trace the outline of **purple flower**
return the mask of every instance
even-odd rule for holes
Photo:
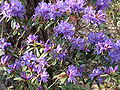
[[[55,3],[57,10],[58,11],[63,14],[67,11],[68,11],[69,7],[68,7],[67,3],[66,3],[61,0],[57,0],[57,1],[56,5]]]
[[[114,67],[116,68],[110,67],[107,69],[105,69],[105,71],[107,74],[116,73],[114,72],[118,71],[118,65],[116,66]]]
[[[56,49],[52,50],[51,53],[53,56],[55,58],[59,60],[64,60],[66,56],[66,52],[62,50],[61,46],[59,44]]]
[[[97,10],[103,10],[107,7],[110,7],[110,3],[113,1],[109,0],[97,0],[96,4],[97,8]]]
[[[64,60],[66,57],[66,53],[62,51],[63,52],[58,53],[54,50],[50,53],[54,56],[53,57],[59,60]]]
[[[27,42],[30,43],[34,43],[32,42],[37,41],[38,36],[34,35],[30,35],[26,38],[28,39]]]
[[[1,57],[1,61],[2,65],[6,66],[7,64],[8,66],[8,62],[11,58],[11,56],[10,55],[5,55]]]
[[[44,46],[45,48],[44,47],[44,52],[50,52],[52,49],[53,44],[50,44],[50,39],[48,39],[45,44]]]
[[[15,28],[16,30],[20,28],[20,27],[19,23],[16,23]]]
[[[14,64],[10,65],[7,66],[11,68],[15,70],[16,70],[20,69],[21,65],[21,62],[18,60],[16,60]]]
[[[100,78],[100,74],[101,76],[103,74],[103,70],[101,68],[97,68],[96,70],[95,68],[89,76],[91,79],[92,80],[95,78]]]
[[[42,66],[40,65],[34,67],[34,72],[35,72],[39,75],[40,74],[42,70]]]
[[[62,17],[68,9],[68,5],[64,2],[59,0],[57,0],[57,3],[56,4],[52,4],[51,7],[51,13],[49,14],[52,20],[53,18],[54,20],[58,17]]]
[[[41,85],[40,88],[39,86],[37,90],[43,90],[43,87]]]
[[[72,49],[82,50],[89,51],[86,47],[86,44],[84,39],[79,37],[76,39],[74,38],[70,39],[72,45]]]
[[[45,44],[41,39],[40,41],[40,45],[43,49]]]
[[[97,33],[91,32],[90,34],[89,32],[88,39],[88,43],[97,44],[99,42],[104,42],[107,38],[104,33],[100,32],[101,33]]]
[[[112,52],[113,51],[109,52],[109,56],[111,57],[112,61],[112,63],[118,63],[120,60],[120,52],[119,51],[115,52],[115,51]]]
[[[68,4],[69,10],[71,12],[75,11],[76,12],[80,12],[78,11],[85,9],[83,7],[86,3],[85,4],[85,0],[65,0],[65,3]]]
[[[1,7],[1,15],[3,15],[3,17],[10,18],[15,16],[22,17],[23,17],[25,11],[24,6],[21,4],[22,3],[17,0],[10,0],[10,2],[9,4],[6,0]]]
[[[5,48],[11,45],[11,43],[7,43],[5,39],[6,38],[2,38],[1,40],[0,38],[0,48],[4,50]]]
[[[87,21],[85,22],[89,22],[97,25],[104,23],[106,21],[105,18],[106,14],[102,12],[104,11],[100,10],[96,12],[97,11],[92,9],[94,8],[91,6],[90,7],[86,7],[84,11],[85,14],[83,15],[83,19]]]
[[[77,72],[78,76],[80,76],[81,78],[83,71],[84,73],[84,69],[82,65],[81,65],[77,68],[78,74]]]
[[[74,35],[75,31],[72,31],[76,28],[74,27],[73,26],[73,25],[69,23],[66,22],[66,21],[62,21],[58,24],[59,25],[55,27],[54,30],[56,34],[57,37],[59,34],[63,34],[64,36],[62,37],[66,37],[70,39],[73,35]]]
[[[106,20],[105,17],[106,19],[106,14],[102,12],[104,11],[100,10],[96,12],[98,13],[95,14],[95,19],[93,20],[95,24],[101,24],[107,21]]]
[[[23,56],[22,57],[23,61],[27,64],[30,64],[30,61],[34,61],[34,63],[37,59],[35,55],[31,53],[33,52],[31,51],[32,52],[28,52]]]
[[[21,74],[21,78],[25,79],[23,80],[28,80],[32,78],[32,76],[31,75],[27,75],[27,73],[26,72],[22,72]]]
[[[48,62],[47,62],[45,57],[41,57],[36,60],[36,62],[40,63],[38,64],[44,67],[46,65],[48,65]]]
[[[120,40],[116,40],[118,41],[112,46],[114,47],[112,51],[110,52],[109,53],[110,58],[111,56],[112,62],[112,63],[116,63],[120,61]]]
[[[45,20],[52,19],[56,19],[57,17],[61,17],[63,14],[64,16],[64,14],[68,9],[68,8],[67,4],[62,1],[58,0],[57,1],[57,3],[55,4],[48,3],[48,4],[44,2],[39,3],[35,10],[35,14],[34,17],[38,17],[43,16]]]
[[[36,71],[38,75],[37,76],[38,78],[36,78],[40,81],[47,82],[48,80],[49,75],[46,70],[46,68],[44,68],[40,65],[39,64],[37,68],[35,68],[35,73]],[[39,76],[40,77],[38,77],[38,76]]]
[[[19,60],[16,60],[14,64],[10,65],[7,66],[12,69],[7,69],[8,73],[14,72],[16,70],[20,69],[22,64]]]
[[[51,11],[51,4],[50,3],[48,4],[44,2],[40,2],[42,3],[38,3],[38,5],[35,9],[35,15],[33,16],[38,17],[43,16],[45,20],[46,19],[50,19],[50,15],[49,15]]]
[[[27,65],[31,72],[35,69],[35,67],[36,63],[31,63]]]
[[[81,76],[78,71],[78,68],[76,66],[70,65],[72,66],[68,66],[67,74],[68,76],[68,82],[72,82],[76,83],[76,78],[77,76]]]
[[[57,53],[61,53],[60,52],[62,49],[60,45],[58,45],[56,49],[55,49]]]
[[[41,74],[41,81],[46,82],[48,81],[49,74],[47,73],[46,69],[44,69]]]
[[[105,51],[110,51],[113,47],[113,43],[111,39],[107,39],[109,40],[105,40],[105,42],[99,42],[95,45],[96,47],[97,54],[103,53]]]
[[[60,60],[65,60],[66,56],[66,53],[64,52],[60,52],[62,53],[58,53],[57,58]]]

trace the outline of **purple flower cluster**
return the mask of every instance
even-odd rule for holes
[[[25,71],[21,73],[21,78],[25,79],[23,80],[27,80],[31,79],[32,76],[31,75],[27,75],[27,73]]]
[[[67,9],[66,4],[61,1],[59,1],[55,4],[48,3],[48,4],[44,2],[39,3],[37,7],[35,9],[35,15],[33,16],[37,17],[36,16],[40,17],[38,16],[42,16],[45,17],[43,18],[47,20],[50,19],[56,19],[57,17],[61,17],[64,13],[65,11],[66,13]]]
[[[15,71],[20,69],[22,65],[22,64],[19,60],[15,60],[15,63],[7,66],[11,69],[6,70],[8,71],[8,73],[15,72]]]
[[[105,73],[108,74],[116,73],[118,70],[118,66],[118,65],[114,67],[116,68],[111,67],[107,68],[105,68]]]
[[[76,83],[77,79],[76,81],[76,77],[81,76],[82,76],[82,75],[79,69],[77,69],[79,68],[73,65],[69,66],[68,65],[67,74],[68,78],[68,82],[72,82]]]
[[[99,80],[100,76],[101,75],[105,72],[100,68],[97,68],[96,70],[95,68],[89,76],[91,79],[92,80],[96,78],[98,78]]]
[[[109,0],[97,0],[96,4],[97,8],[97,10],[103,10],[107,7],[110,7],[110,3],[113,1]]]
[[[77,39],[73,38],[70,40],[72,45],[71,49],[72,47],[72,49],[83,50],[88,51],[87,46],[84,39],[79,37]]]
[[[32,42],[37,41],[38,36],[34,35],[30,35],[26,38],[28,39],[27,42],[28,43],[34,43]]]
[[[114,48],[114,46],[113,48],[114,44],[112,39],[108,39],[105,34],[101,32],[99,33],[95,33],[91,32],[90,34],[89,32],[88,39],[88,43],[90,43],[96,46],[96,50],[94,50],[98,53],[96,54],[101,54],[101,53],[109,51]]]
[[[41,57],[36,57],[36,55],[34,55],[32,51],[26,53],[18,59],[13,62],[15,63],[10,64],[12,63],[8,63],[11,58],[11,57],[10,55],[6,55],[2,56],[1,60],[1,64],[5,66],[9,67],[7,70],[8,73],[12,73],[14,72],[21,71],[20,76],[22,79],[27,80],[35,78],[40,82],[47,82],[48,80],[49,75],[48,72],[47,72],[45,67],[48,65],[48,62],[47,62],[45,57],[39,56]],[[23,69],[23,67],[25,68],[27,69]]]
[[[44,50],[44,53],[49,53],[56,59],[60,60],[64,60],[66,57],[66,51],[64,50],[63,49],[61,45],[56,45],[55,43],[51,43],[49,39],[45,42],[47,43],[45,43],[42,41],[40,42],[41,46]],[[43,57],[43,59],[44,59],[44,58]]]
[[[63,34],[63,37],[67,37],[69,39],[74,35],[75,31],[74,32],[75,28],[72,24],[71,24],[65,21],[62,21],[58,24],[59,25],[54,28],[54,30],[57,37],[59,34]]]
[[[105,20],[106,14],[102,12],[104,11],[101,10],[97,11],[92,9],[94,8],[91,6],[90,7],[86,7],[84,10],[85,15],[84,13],[83,18],[84,19],[88,22],[91,23],[98,25],[103,23],[107,20]]]
[[[95,45],[96,47],[97,54],[103,53],[105,51],[109,51],[113,48],[113,44],[112,40],[108,39],[108,40],[103,41],[105,42],[99,42]]]
[[[22,3],[17,0],[10,0],[10,2],[9,4],[6,0],[0,8],[1,10],[1,15],[3,15],[3,17],[10,18],[16,16],[21,17],[19,18],[23,17],[25,11],[24,6],[21,4]]]
[[[59,60],[64,60],[66,58],[66,54],[64,50],[63,52],[63,47],[62,49],[60,45],[58,45],[56,49],[52,50],[51,53],[53,56],[55,58]]]
[[[107,38],[104,33],[101,32],[99,33],[90,32],[88,36],[88,43],[97,44],[99,42],[104,42]]]
[[[48,64],[45,57],[41,57],[37,58],[34,54],[31,53],[33,52],[28,52],[30,53],[26,53],[23,57],[24,63],[28,66],[26,67],[30,68],[31,72],[32,70],[33,74],[32,76],[37,77],[38,81],[48,82],[47,81],[47,80],[49,76],[49,75],[46,70],[45,66],[48,65]],[[36,74],[34,74],[34,73],[38,73]]]
[[[52,46],[54,46],[54,44],[51,44],[49,38],[44,45],[44,52],[50,52],[52,50]]]
[[[76,12],[80,12],[81,10],[84,11],[83,19],[87,21],[88,22],[98,25],[103,23],[107,20],[105,20],[106,16],[105,12],[104,14],[103,12],[100,8],[100,10],[93,10],[93,7],[92,6],[84,8],[84,5],[87,3],[83,0],[65,0],[64,2],[59,0],[54,4],[48,3],[48,4],[44,2],[39,3],[35,10],[35,14],[34,17],[38,17],[43,16],[45,20],[51,19],[55,19],[54,20],[58,17],[63,17],[61,16],[66,15],[67,12],[72,13]],[[102,2],[104,0],[99,1],[101,2],[98,1],[96,4],[96,5],[101,6],[98,4],[102,4]],[[109,2],[107,3],[103,3],[103,7],[107,7]]]
[[[41,77],[41,81],[46,82],[48,81],[49,74],[48,73],[45,68],[40,75]]]
[[[89,76],[91,79],[92,80],[96,79],[100,82],[104,80],[104,78],[100,76],[106,74],[111,75],[109,74],[116,73],[118,70],[118,66],[115,66],[114,70],[113,67],[109,67],[109,68],[104,67],[103,69],[101,68],[94,69],[90,75]]]
[[[1,38],[0,41],[0,49],[4,50],[6,47],[11,46],[11,43],[7,43],[5,38]]]
[[[118,41],[114,44],[114,49],[110,52],[109,53],[110,58],[111,57],[113,64],[115,62],[116,63],[120,61],[120,40],[116,40]]]
[[[55,18],[60,17],[64,15],[65,15],[66,12],[70,12],[70,13],[74,11],[78,11],[83,10],[83,6],[85,5],[85,1],[83,0],[66,0],[65,2],[58,0],[57,1],[55,4],[48,3],[48,4],[44,2],[39,3],[38,5],[35,9],[35,15],[33,16],[37,17],[36,16],[40,17],[38,16],[42,16],[45,17],[43,18],[47,20],[50,19],[57,19]]]
[[[49,74],[48,73],[46,70],[46,68],[44,68],[40,65],[38,65],[38,66],[34,68],[34,70],[37,74],[37,76],[36,76],[39,82],[41,81],[46,82],[48,81]]]
[[[70,12],[76,11],[74,12],[79,12],[85,8],[83,7],[86,3],[85,4],[85,0],[65,0],[65,3],[68,5],[69,9]]]
[[[9,61],[11,58],[11,56],[9,55],[6,55],[2,56],[1,60],[1,64],[5,66],[7,66]]]
[[[34,63],[37,59],[35,55],[31,53],[33,52],[32,51],[30,52],[24,53],[26,54],[22,56],[23,61],[28,65],[28,63],[29,65],[31,61],[34,61]]]

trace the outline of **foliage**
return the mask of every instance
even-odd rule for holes
[[[0,10],[0,34],[1,32],[0,39],[0,81],[3,82],[7,89],[24,90],[54,90],[52,89],[59,90],[85,90],[92,89],[94,85],[98,84],[97,85],[99,89],[105,88],[106,89],[116,89],[116,90],[120,89],[120,54],[119,49],[120,51],[119,29],[120,25],[119,14],[119,5],[120,7],[119,1],[113,0],[114,1],[108,0],[68,0],[52,2],[46,3],[48,2],[39,2],[37,6],[33,11],[35,11],[32,16],[28,16],[28,12],[24,5],[26,5],[24,1],[14,0],[8,0],[1,2]],[[113,22],[116,31],[118,35],[117,37],[112,37],[112,33],[108,32],[109,26],[109,21]],[[86,28],[89,32],[85,31]],[[103,30],[103,32],[100,31]]]

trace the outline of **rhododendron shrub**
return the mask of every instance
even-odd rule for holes
[[[55,2],[50,2],[48,3],[43,1],[38,3],[37,7],[34,8],[34,13],[31,18],[27,18],[26,10],[24,2],[17,0],[6,0],[1,2],[0,11],[0,56],[0,83],[3,83],[7,89],[24,90],[81,90],[83,89],[88,90],[88,89],[92,90],[93,85],[97,85],[99,89],[105,88],[106,89],[112,89],[119,90],[120,88],[120,45],[120,41],[119,37],[114,39],[110,33],[104,30],[108,27],[107,25],[109,21],[108,16],[109,11],[113,5],[117,3],[111,0],[91,0],[90,2],[87,0],[58,0]],[[85,29],[89,31],[84,32]]]

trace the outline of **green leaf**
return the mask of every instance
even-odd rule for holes
[[[87,84],[88,83],[92,83],[91,79],[88,79],[88,81],[87,79],[85,83]]]
[[[36,79],[36,77],[32,79],[31,82],[31,83],[35,83],[34,82]]]
[[[48,24],[47,25],[44,30],[45,30],[49,27],[55,22],[52,21]]]
[[[34,26],[40,24],[38,23],[40,22],[36,21],[31,25]]]
[[[32,84],[29,83],[28,85],[30,90],[35,90]]]
[[[11,21],[11,28],[14,29],[15,29],[16,25],[16,23],[13,19],[13,21]]]
[[[22,81],[23,79],[20,77],[17,77],[12,80]]]
[[[120,27],[120,21],[118,21],[117,24],[118,27]]]
[[[69,83],[65,86],[66,90],[88,90],[84,88],[83,88],[79,85],[71,84],[73,83]]]
[[[57,62],[57,60],[54,60],[52,63],[52,65],[55,65]],[[51,59],[53,57],[48,58]]]
[[[67,77],[60,79],[60,84],[63,84],[67,79]]]
[[[6,78],[7,79],[5,80],[10,79],[14,77],[13,73],[12,75],[8,74]]]
[[[4,55],[5,53],[1,48],[0,51],[0,56]]]
[[[14,86],[10,86],[6,88],[8,89],[6,90],[13,90]],[[19,88],[19,90],[20,90],[20,89]]]
[[[46,57],[48,54],[49,53],[44,53],[39,57]]]
[[[36,54],[38,58],[40,55],[38,48],[34,48],[36,49]]]
[[[20,83],[16,88],[15,90],[23,90],[23,88],[25,85],[26,84]]]
[[[45,48],[41,48],[39,51],[41,52],[39,53],[43,53],[44,49]]]
[[[15,36],[18,32],[16,30],[13,32],[13,36]]]

